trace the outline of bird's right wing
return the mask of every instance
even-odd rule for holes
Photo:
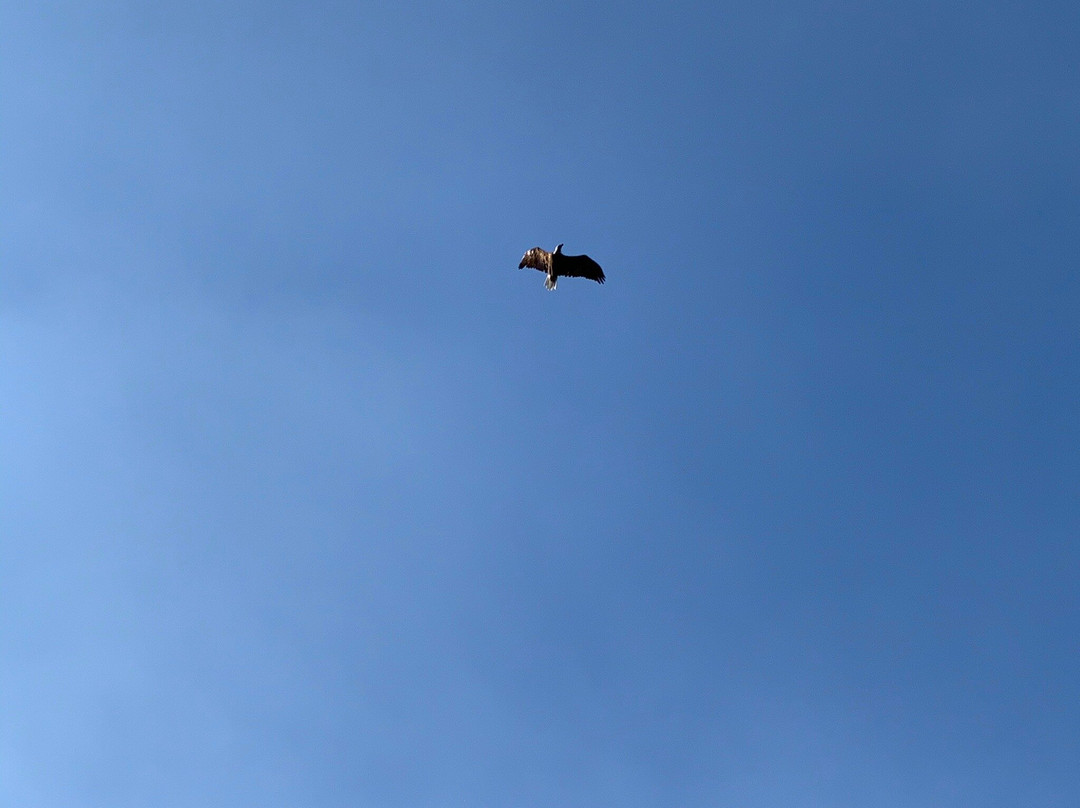
[[[539,247],[534,247],[527,251],[522,258],[519,265],[519,269],[527,267],[533,268],[545,272],[549,272],[551,268],[551,253]]]

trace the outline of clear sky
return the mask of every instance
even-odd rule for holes
[[[1080,803],[1080,13],[1072,3],[257,2],[44,2],[0,5],[0,804],[23,807],[335,806],[1072,806]],[[566,279],[550,294],[537,271],[516,269],[526,248],[560,243],[601,263],[609,283]]]

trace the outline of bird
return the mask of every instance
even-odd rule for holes
[[[564,245],[560,242],[552,253],[538,247],[533,247],[524,254],[518,268],[530,267],[546,273],[545,288],[551,291],[556,290],[558,278],[562,276],[587,278],[602,284],[606,281],[602,267],[587,255],[566,255],[561,251]]]

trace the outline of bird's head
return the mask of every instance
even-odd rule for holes
[[[553,254],[557,255],[561,255],[562,254],[562,250],[563,244],[559,243],[555,249]]]

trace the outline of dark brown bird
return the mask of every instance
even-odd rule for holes
[[[563,244],[559,244],[552,253],[537,246],[524,253],[518,269],[528,267],[546,272],[545,287],[554,292],[559,277],[581,277],[593,280],[601,284],[605,283],[605,276],[601,267],[587,255],[566,255],[562,253]]]

